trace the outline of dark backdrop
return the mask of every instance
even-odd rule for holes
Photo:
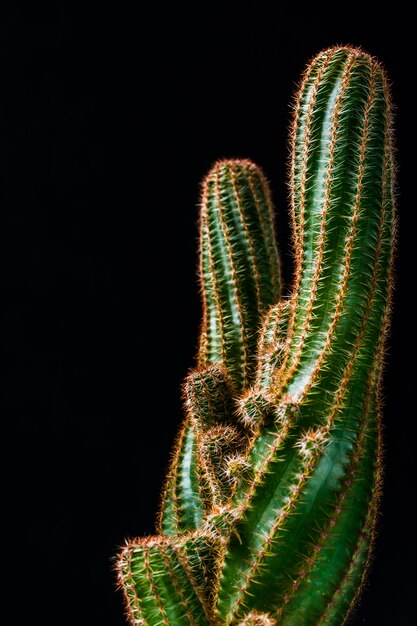
[[[180,383],[193,363],[198,335],[200,308],[196,278],[197,207],[201,177],[218,157],[248,157],[259,163],[271,180],[287,286],[291,277],[286,181],[288,105],[305,62],[325,46],[340,43],[359,44],[381,59],[390,73],[397,110],[397,143],[399,155],[399,204],[401,232],[397,266],[398,283],[385,387],[386,480],[376,554],[367,588],[352,624],[375,626],[411,624],[415,618],[415,520],[410,492],[414,493],[415,405],[410,399],[415,386],[409,364],[414,316],[409,296],[415,286],[414,154],[412,20],[395,2],[389,14],[364,14],[365,4],[304,9],[295,2],[280,2],[277,17],[258,3],[203,4],[196,10],[158,5],[151,11],[115,3],[111,6],[56,2],[46,8],[1,5],[1,221],[1,337],[4,360],[1,382],[5,408],[3,521],[9,524],[3,535],[3,571],[11,589],[4,595],[13,612],[2,623],[11,626],[33,623],[88,626],[123,626],[121,595],[116,593],[111,558],[124,538],[151,533],[171,445],[181,420]]]

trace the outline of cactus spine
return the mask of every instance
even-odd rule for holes
[[[215,166],[204,183],[200,228],[201,277],[204,311],[197,370],[188,377],[185,390],[187,416],[168,479],[159,529],[165,536],[129,543],[119,558],[119,575],[133,624],[198,624],[308,626],[337,626],[345,623],[360,591],[372,547],[381,479],[380,390],[392,287],[392,264],[395,233],[392,109],[385,74],[377,61],[357,48],[339,47],[323,51],[308,65],[297,96],[292,132],[291,199],[295,260],[294,284],[289,299],[279,301],[279,268],[273,234],[271,205],[266,182],[259,170],[248,161],[222,161]]]

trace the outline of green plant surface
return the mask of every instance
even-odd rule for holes
[[[226,160],[217,162],[203,183],[200,225],[200,273],[203,313],[197,368],[188,375],[184,388],[186,418],[176,445],[164,493],[157,537],[129,541],[118,557],[118,572],[131,623],[148,625],[339,626],[346,623],[360,595],[373,547],[381,487],[381,384],[391,303],[393,254],[395,239],[395,210],[392,108],[386,76],[379,62],[358,48],[343,46],[326,49],[313,59],[304,72],[295,102],[291,139],[290,189],[295,269],[289,296],[280,296],[280,272],[273,225],[273,211],[267,182],[260,169],[248,160]]]
[[[199,377],[192,373],[185,385],[187,416],[176,446],[165,489],[160,520],[160,529],[165,535],[197,529],[205,513],[221,500],[220,493],[222,489],[210,481],[206,466],[210,464],[204,453],[203,433],[206,426],[214,422],[213,408],[219,401],[222,406],[215,412],[221,421],[234,423],[232,398],[253,380],[256,371],[258,332],[262,324],[262,318],[269,306],[280,299],[280,273],[273,221],[273,209],[268,185],[260,168],[246,160],[224,160],[215,164],[203,182],[200,218],[200,281],[203,304],[203,316],[198,357]],[[200,381],[199,397],[206,399],[198,406],[194,406],[189,393],[198,377]],[[217,381],[213,381],[213,370],[212,363]],[[226,441],[231,433],[225,433]],[[231,419],[225,419],[227,413]]]

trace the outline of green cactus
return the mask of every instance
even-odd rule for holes
[[[224,427],[223,458],[231,445],[231,452],[236,451],[237,432],[235,423],[233,398],[253,381],[256,372],[258,332],[262,325],[262,318],[271,304],[278,302],[280,291],[279,265],[273,225],[273,208],[267,183],[260,169],[249,161],[227,160],[216,164],[204,181],[201,203],[200,232],[200,275],[203,304],[203,317],[198,358],[199,369],[188,377],[185,386],[187,418],[179,439],[167,481],[160,520],[160,530],[166,534],[198,529],[205,513],[222,500],[221,493],[225,489],[215,481],[210,485],[209,460],[204,452],[207,429],[211,426]]]
[[[307,67],[296,100],[292,133],[291,196],[295,265],[294,283],[289,297],[279,300],[279,268],[268,185],[259,169],[248,161],[218,162],[204,182],[200,227],[200,248],[203,319],[197,369],[190,374],[185,385],[186,418],[176,448],[163,499],[158,537],[130,541],[119,555],[117,568],[131,623],[148,625],[337,626],[345,623],[359,595],[372,549],[381,480],[380,388],[390,311],[395,230],[392,110],[386,76],[378,62],[360,49],[336,46],[321,53]]]

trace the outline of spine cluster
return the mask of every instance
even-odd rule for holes
[[[295,103],[291,140],[291,205],[295,267],[293,287],[288,297],[280,298],[279,265],[273,225],[273,211],[267,183],[260,169],[249,161],[229,160],[217,163],[203,182],[200,227],[200,271],[203,317],[197,368],[187,378],[184,389],[186,415],[166,484],[157,537],[130,541],[119,556],[118,570],[132,624],[294,626],[338,626],[345,623],[360,592],[372,549],[381,483],[381,380],[390,312],[395,231],[392,109],[386,77],[378,62],[360,49],[339,46],[320,53],[306,68]]]

